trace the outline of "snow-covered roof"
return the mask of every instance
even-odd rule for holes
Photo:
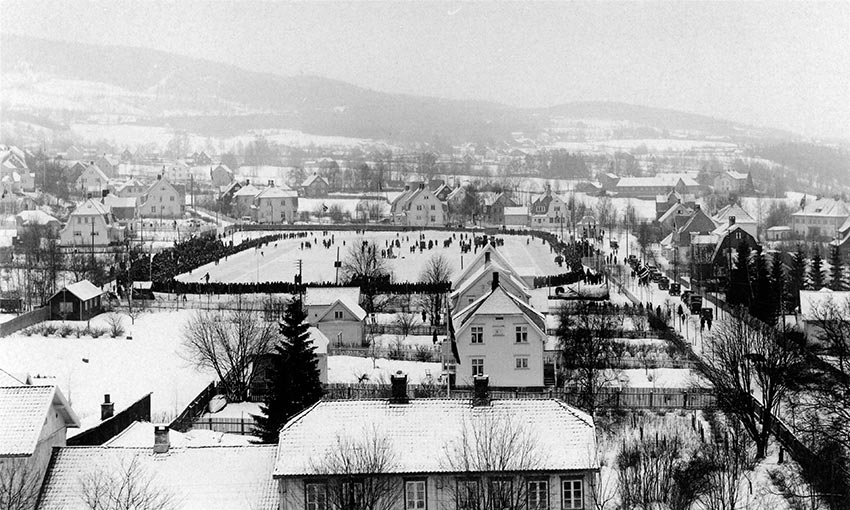
[[[326,306],[332,304],[338,299],[343,299],[348,302],[355,303],[359,303],[360,297],[360,287],[306,287],[304,302],[305,306]]]
[[[675,174],[657,174],[656,176],[648,177],[624,177],[620,178],[616,185],[616,188],[651,187],[663,187],[668,186],[672,187],[678,184],[680,178],[685,186],[695,187],[699,184],[691,177],[685,175]]]
[[[831,303],[838,307],[841,310],[847,310],[850,305],[850,291],[833,291],[827,288],[823,288],[816,291],[809,291],[803,290],[799,291],[801,319],[806,320],[812,320],[814,317],[814,312],[820,308]]]
[[[531,295],[525,284],[520,279],[516,277],[512,270],[507,270],[496,263],[492,262],[483,266],[467,278],[458,284],[457,289],[451,292],[452,297],[463,293],[473,286],[480,282],[483,278],[487,277],[486,283],[489,285],[492,280],[491,273],[498,272],[502,278],[508,280],[523,293],[527,300]]]
[[[110,208],[135,208],[137,205],[137,197],[120,197],[109,193],[103,200],[104,205]]]
[[[839,217],[846,217],[850,216],[850,206],[842,200],[828,199],[820,199],[806,203],[803,210],[794,212],[791,216],[816,216]]]
[[[779,232],[790,231],[792,227],[788,226],[775,226],[767,229],[768,232]]]
[[[670,206],[666,212],[659,218],[659,222],[663,223],[675,215],[689,215],[693,213],[693,209],[690,208],[680,203],[677,203]],[[677,213],[680,210],[685,211],[681,214]]]
[[[234,434],[230,434],[204,429],[193,429],[184,433],[174,430],[169,430],[169,440],[171,447],[241,446],[251,444],[251,437]],[[106,447],[140,447],[149,447],[154,444],[154,424],[149,422],[135,421],[123,431],[102,445]]]
[[[281,429],[278,446],[278,456],[274,471],[274,477],[288,477],[315,474],[323,459],[342,444],[351,444],[356,447],[363,439],[373,437],[386,442],[391,465],[386,471],[390,473],[452,473],[451,456],[464,430],[472,430],[487,422],[496,427],[511,427],[529,437],[539,461],[535,463],[535,471],[593,470],[598,468],[595,432],[592,417],[556,399],[524,399],[492,400],[489,405],[473,406],[472,400],[452,399],[413,399],[405,404],[397,404],[384,400],[321,401],[295,417]]]
[[[517,206],[515,207],[504,207],[504,216],[528,216],[528,207],[524,206]]]
[[[724,223],[728,223],[730,217],[733,216],[736,218],[736,223],[756,223],[756,220],[740,206],[737,204],[730,204],[718,211],[712,219],[719,224]]]
[[[79,299],[85,301],[89,300],[101,295],[104,292],[87,280],[82,280],[73,284],[65,286],[64,289],[71,293]],[[54,296],[64,291],[61,289],[55,293]]]
[[[271,475],[274,465],[276,450],[274,445],[251,445],[247,446],[171,447],[167,453],[153,454],[151,448],[89,447],[66,447],[56,450],[49,466],[42,489],[39,508],[43,510],[81,510],[89,509],[82,497],[83,482],[88,474],[103,471],[119,474],[134,458],[150,486],[173,496],[179,509],[200,509],[215,508],[239,510],[277,510],[280,503],[277,485]]]
[[[35,209],[37,210],[27,210],[19,212],[17,215],[22,225],[46,225],[58,223],[58,220],[49,214],[41,210]]]
[[[264,189],[255,195],[255,200],[283,198],[292,198],[298,196],[297,192],[287,187],[281,186],[269,186]]]
[[[347,309],[359,322],[366,318],[366,312],[356,301],[352,301],[349,297],[340,297],[333,301],[321,315],[316,320],[321,321],[326,316],[327,316],[337,303],[338,303]]]
[[[492,263],[496,264],[515,275],[519,276],[513,267],[496,247],[489,243],[484,248],[480,250],[476,256],[453,280],[452,288],[457,288],[460,284],[471,276],[486,264],[486,253],[490,253],[490,259]]]
[[[234,193],[234,197],[241,197],[246,196],[253,197],[257,195],[261,190],[252,184],[246,184],[245,186],[241,187],[238,191]]]
[[[455,314],[452,319],[455,323],[458,331],[468,323],[472,317],[479,315],[504,315],[519,312],[526,316],[532,324],[545,333],[546,323],[542,314],[518,298],[509,293],[501,285],[482,296]]]
[[[71,216],[82,215],[108,215],[109,211],[104,204],[97,200],[89,199],[83,203],[76,207],[76,208],[71,214]]]
[[[0,458],[7,457],[30,456],[34,452],[50,409],[54,404],[60,411],[67,427],[79,427],[80,423],[61,391],[55,386],[38,386],[17,385],[0,387]]]
[[[329,184],[327,180],[323,177],[314,172],[314,173],[305,179],[301,184],[302,187],[308,187],[312,185],[315,181],[319,180],[320,182],[324,182],[325,186]]]
[[[328,350],[328,346],[330,342],[326,335],[317,328],[312,326],[308,328],[308,332],[310,336],[312,342],[315,347],[315,354],[327,354]]]
[[[724,173],[727,175],[731,178],[737,180],[744,180],[748,178],[750,174],[743,173],[736,171],[732,170],[728,170]]]

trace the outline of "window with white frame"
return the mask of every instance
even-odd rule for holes
[[[528,369],[528,363],[529,359],[525,356],[520,356],[522,357],[516,357],[515,360],[515,368],[519,370],[520,369]]]
[[[328,510],[327,491],[327,486],[323,483],[307,483],[305,487],[305,496],[306,510]]]
[[[427,508],[426,484],[426,480],[407,480],[405,483],[405,510],[423,510]]]
[[[527,325],[517,325],[515,329],[515,335],[516,343],[528,343],[528,329]]]
[[[471,326],[471,343],[475,344],[479,344],[483,343],[483,326]]]
[[[528,510],[548,510],[549,506],[548,480],[529,480],[527,490]]]
[[[472,375],[473,377],[478,376],[484,376],[484,358],[471,358]]]
[[[584,510],[583,499],[583,481],[579,478],[562,479],[562,510]]]
[[[337,320],[342,320],[343,318],[343,311],[339,310],[335,310],[337,311],[334,311],[334,319]]]
[[[479,495],[480,489],[478,480],[458,480],[457,485],[457,506],[458,510],[479,510]]]

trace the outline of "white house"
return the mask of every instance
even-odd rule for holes
[[[406,186],[405,191],[394,200],[391,205],[391,214],[396,224],[414,227],[445,226],[447,216],[444,203],[436,197],[425,183],[419,183],[414,186]]]
[[[262,190],[249,182],[233,193],[233,210],[236,217],[240,219],[244,217],[251,217],[252,210],[251,208],[253,204],[255,196]]]
[[[78,246],[82,247],[101,246],[124,242],[124,229],[119,226],[113,215],[107,207],[98,200],[90,199],[80,205],[70,214],[68,222],[60,232],[60,243],[64,246]]]
[[[716,192],[725,194],[732,193],[738,194],[751,193],[754,191],[754,185],[750,174],[729,170],[717,176],[714,180],[714,188]]]
[[[800,309],[798,320],[803,330],[810,342],[818,340],[823,331],[820,322],[827,317],[837,317],[842,321],[846,324],[850,319],[850,291],[833,291],[827,288],[811,291],[799,290]]]
[[[26,378],[15,380],[12,376],[0,378],[0,470],[5,473],[8,468],[24,475],[31,476],[34,482],[30,489],[37,492],[48,466],[53,448],[66,445],[67,428],[80,428],[80,421],[58,387],[50,385],[40,386],[31,386]]]
[[[304,305],[308,316],[307,320],[327,337],[331,346],[361,346],[364,338],[365,319],[367,314],[359,304],[360,291],[359,287],[307,287],[304,299]]]
[[[850,206],[841,200],[826,198],[808,201],[804,197],[802,210],[792,213],[792,227],[795,234],[801,237],[818,239],[822,237],[833,238],[837,236],[841,227],[850,217]]]
[[[290,223],[295,220],[298,208],[298,193],[290,188],[283,186],[276,186],[272,184],[261,191],[254,196],[251,208],[253,221],[260,223]]]
[[[185,201],[184,194],[180,191],[166,179],[159,175],[157,179],[148,189],[144,195],[140,198],[139,215],[144,218],[182,218],[184,213]]]
[[[210,170],[210,176],[213,186],[218,188],[229,185],[234,179],[234,173],[226,164],[221,164]]]
[[[756,220],[740,206],[736,204],[730,204],[718,211],[711,219],[721,228],[732,223],[729,218],[734,218],[734,223],[741,227],[755,239],[759,239],[757,231],[758,226]]]
[[[525,302],[529,303],[531,296],[529,289],[503,257],[499,256],[500,262],[492,262],[492,255],[499,252],[491,247],[483,251],[483,264],[477,264],[477,258],[471,266],[479,268],[473,272],[464,271],[462,275],[463,279],[456,282],[450,295],[450,302],[453,309],[458,309],[469,305],[491,290],[491,283],[496,272],[502,276],[502,284],[509,293]]]
[[[529,210],[527,206],[518,206],[514,207],[504,207],[504,224],[506,228],[528,227],[529,223]]]
[[[558,228],[562,225],[568,225],[570,217],[567,204],[557,195],[552,193],[548,185],[546,191],[543,196],[535,200],[529,208],[531,216],[531,226],[544,228],[549,227],[554,228]]]
[[[499,273],[492,273],[491,290],[452,316],[460,362],[463,373],[457,372],[456,379],[458,384],[471,384],[474,376],[487,374],[495,387],[544,387],[544,348],[547,340],[545,318],[521,299],[508,293],[501,284]]]
[[[291,419],[280,431],[277,458],[273,474],[279,485],[281,510],[325,510],[333,508],[360,508],[346,505],[366,493],[374,496],[375,508],[398,510],[517,508],[516,499],[522,499],[521,508],[574,510],[594,508],[591,493],[599,468],[594,421],[591,416],[556,399],[490,399],[486,377],[479,378],[473,399],[410,398],[406,390],[406,375],[393,375],[392,397],[385,400],[322,400]],[[356,458],[346,452],[364,451],[371,456],[377,445],[382,460],[379,474],[359,473],[331,460]],[[377,475],[382,481],[380,492],[368,490]],[[482,448],[495,448],[506,455],[489,463],[493,451]],[[471,439],[486,436],[488,446]],[[519,451],[518,444],[531,445],[529,449]]]
[[[83,171],[75,181],[75,189],[84,196],[89,196],[98,198],[104,195],[104,191],[110,190],[108,175],[103,172],[101,168],[93,163],[87,165]]]

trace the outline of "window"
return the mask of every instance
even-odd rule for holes
[[[479,484],[477,480],[459,480],[457,483],[457,508],[460,510],[479,510]]]
[[[528,329],[526,325],[519,325],[521,326],[516,326],[515,331],[515,335],[516,343],[528,343]]]
[[[156,208],[155,206],[151,206],[151,213],[155,213],[156,212]]]
[[[175,201],[175,197],[173,196],[174,195],[170,196],[170,201],[173,202]]]
[[[434,211],[435,209],[436,211],[436,207],[433,203],[430,207],[430,210]]]
[[[82,218],[78,216],[76,219],[77,219],[77,224],[81,224],[82,222]]]
[[[498,325],[493,327],[493,336],[504,336],[504,326],[500,325]]]
[[[342,320],[343,318],[343,311],[339,310],[335,310],[337,311],[334,311],[334,319],[337,320]]]
[[[327,497],[327,486],[323,483],[307,483],[305,488],[306,506],[306,510],[328,510]]]
[[[484,375],[484,358],[474,358],[471,361],[472,373],[472,377]]]
[[[528,510],[548,510],[549,503],[548,492],[548,480],[532,480],[528,482],[528,488],[527,492],[528,498]]]
[[[508,479],[503,479],[499,480],[492,480],[489,487],[491,507],[494,510],[508,510],[513,508],[512,501],[512,482]]]
[[[354,510],[362,508],[363,498],[363,482],[343,482],[341,487],[340,498],[341,508],[345,510]]]
[[[64,314],[68,314],[73,312],[73,302],[71,301],[63,301],[58,304],[60,304],[59,309],[60,313]]]
[[[426,480],[410,480],[405,482],[405,510],[423,510],[427,507],[426,503],[427,499],[426,492]]]
[[[483,343],[483,326],[471,326],[471,343],[475,344],[479,344]]]
[[[565,510],[580,510],[584,508],[583,503],[583,488],[582,479],[562,479],[562,508]]]
[[[159,202],[162,202],[163,201],[163,197],[161,196],[159,196]]]
[[[430,217],[430,221],[432,222],[436,222],[436,217],[435,215],[431,215]]]
[[[515,360],[515,368],[518,369],[528,369],[528,357],[522,356],[524,357],[516,357]]]
[[[422,205],[417,205],[417,206],[416,210],[418,211],[422,211],[423,209]]]

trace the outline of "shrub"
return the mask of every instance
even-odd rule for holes
[[[91,327],[93,328],[89,328],[89,333],[92,338],[97,338],[107,333],[109,331],[105,328]]]
[[[58,335],[64,338],[73,333],[75,329],[73,326],[66,324],[62,324],[58,329],[57,331]]]
[[[54,324],[50,324],[48,323],[43,325],[41,332],[44,336],[48,336],[52,335],[56,332],[58,328]]]
[[[106,321],[108,328],[109,334],[110,332],[112,338],[116,338],[123,335],[125,332],[122,322],[122,316],[117,313],[109,313],[106,317]]]
[[[415,349],[415,359],[420,362],[428,362],[432,361],[433,357],[433,351],[426,346],[421,345],[417,345]]]

